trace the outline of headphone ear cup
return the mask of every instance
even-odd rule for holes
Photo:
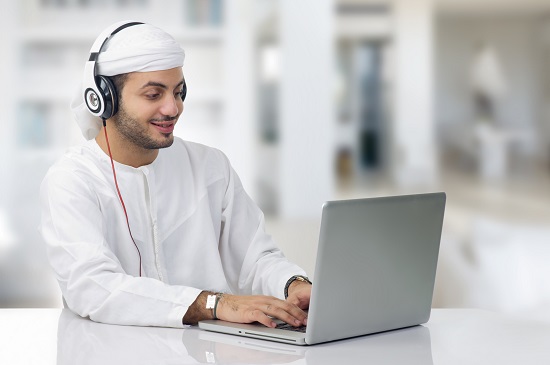
[[[96,83],[101,93],[100,98],[101,96],[104,107],[104,111],[100,118],[108,119],[115,115],[118,110],[118,96],[113,82],[107,77],[100,75],[96,76]]]
[[[186,97],[187,91],[187,87],[186,83],[184,83],[182,89],[181,97],[182,101],[184,101]]]

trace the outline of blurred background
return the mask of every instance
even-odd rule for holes
[[[0,28],[3,38],[0,73],[3,120],[0,137],[0,307],[61,307],[60,292],[46,261],[44,245],[37,229],[40,219],[38,195],[40,183],[48,167],[70,146],[84,141],[68,107],[80,77],[92,43],[103,28],[119,20],[131,19],[149,22],[170,32],[186,50],[184,71],[189,91],[176,135],[218,148],[228,155],[249,193],[265,212],[267,228],[287,255],[313,274],[322,202],[329,200],[445,190],[448,198],[433,307],[477,307],[550,320],[550,198],[550,3],[546,0],[237,0],[2,0]]]

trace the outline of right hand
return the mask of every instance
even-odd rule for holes
[[[294,304],[271,296],[256,295],[244,296],[224,294],[219,301],[216,314],[219,319],[231,322],[240,323],[246,323],[259,322],[270,328],[276,327],[276,324],[271,317],[277,318],[291,325],[296,327],[307,324],[307,315],[304,311]]]

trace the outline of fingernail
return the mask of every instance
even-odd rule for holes
[[[294,323],[297,325],[300,325],[302,323],[300,321],[296,319],[295,321],[294,319]]]
[[[304,325],[308,325],[307,324],[308,319],[306,317],[303,322],[304,322]]]

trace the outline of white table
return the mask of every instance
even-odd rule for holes
[[[80,364],[120,365],[217,363],[224,364],[419,364],[499,364],[550,364],[550,324],[505,316],[486,311],[462,309],[433,309],[430,321],[424,325],[390,332],[306,347],[294,346],[201,331],[196,328],[180,329],[120,326],[100,324],[76,316],[66,309],[0,309],[0,364],[12,365],[25,364]]]

